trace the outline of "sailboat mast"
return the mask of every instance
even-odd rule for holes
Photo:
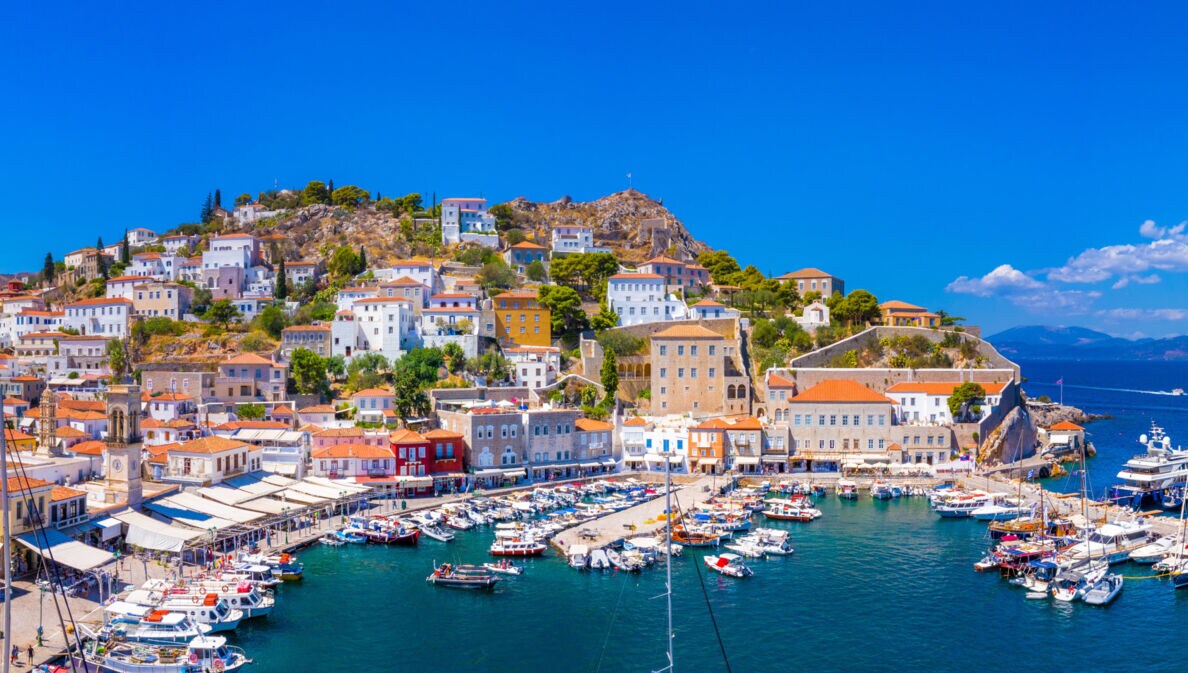
[[[672,565],[672,522],[671,495],[671,457],[665,451],[665,493],[666,525],[666,590],[667,612],[667,628],[666,633],[667,643],[668,671],[675,672],[673,650],[673,638],[672,579],[671,569]]]
[[[2,499],[2,552],[4,556],[4,580],[3,593],[4,603],[3,626],[3,649],[0,653],[3,673],[9,673],[10,669],[9,653],[12,647],[12,620],[11,616],[12,590],[11,580],[12,574],[12,554],[10,522],[10,505],[7,466],[8,462],[7,431],[4,427],[3,410],[0,408],[0,499]]]

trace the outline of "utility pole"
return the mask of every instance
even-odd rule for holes
[[[11,553],[10,504],[8,483],[7,432],[3,424],[3,410],[0,408],[0,499],[2,499],[2,544],[4,581],[3,594],[4,602],[3,625],[3,648],[0,652],[3,673],[10,673],[10,654],[12,647],[12,622],[11,615],[12,593],[11,578],[12,574]]]

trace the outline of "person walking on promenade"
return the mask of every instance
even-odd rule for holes
[[[19,652],[19,647],[15,644],[11,646],[10,661],[10,665],[16,665],[18,660]]]

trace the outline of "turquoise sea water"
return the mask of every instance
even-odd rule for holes
[[[751,562],[756,575],[741,581],[703,573],[708,601],[717,618],[733,671],[1078,671],[1183,671],[1177,640],[1188,617],[1188,591],[1175,592],[1164,579],[1130,579],[1118,601],[1107,608],[1029,600],[994,574],[976,574],[971,567],[987,547],[984,523],[936,518],[923,499],[846,503],[829,496],[819,503],[825,516],[810,524],[755,522],[792,529],[795,555]],[[491,530],[476,529],[447,544],[425,539],[417,548],[367,546],[317,547],[301,552],[308,579],[281,587],[274,615],[247,623],[231,638],[257,660],[256,673],[357,670],[386,671],[650,671],[664,666],[663,568],[658,566],[639,575],[573,571],[555,554],[529,561],[526,575],[507,579],[493,594],[437,589],[424,583],[434,561],[484,562]],[[1090,426],[1102,454],[1090,468],[1100,489],[1135,448],[1133,438],[1156,412],[1172,433],[1188,429],[1188,406],[1183,398],[1131,399],[1100,391],[1083,391],[1083,400],[1066,387],[1066,401],[1117,414],[1117,418]],[[688,550],[674,565],[677,670],[725,671],[697,575],[698,550]],[[1062,368],[1066,383],[1127,376],[1127,370],[1076,372],[1068,365]],[[1177,379],[1186,369],[1154,368],[1129,377],[1141,385],[1143,376]],[[1050,373],[1039,365],[1024,372],[1035,380]],[[1148,574],[1137,566],[1119,566],[1128,577]]]

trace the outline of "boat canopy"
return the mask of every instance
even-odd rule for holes
[[[16,537],[19,543],[40,555],[47,560],[84,572],[111,562],[114,558],[111,553],[76,541],[55,529],[43,529],[22,534]]]

